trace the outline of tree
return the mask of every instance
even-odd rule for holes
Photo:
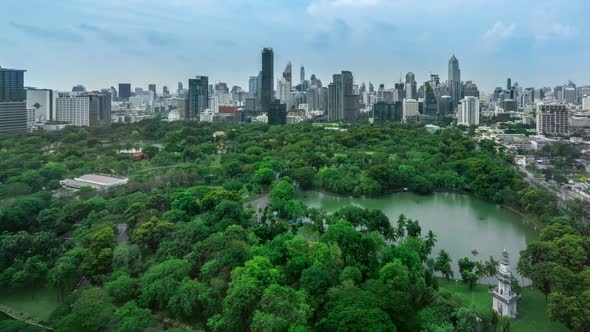
[[[78,282],[80,278],[79,266],[83,258],[84,249],[77,247],[70,250],[57,260],[54,266],[48,273],[48,278],[50,285],[56,288],[58,292],[58,300],[63,301],[65,297],[65,293],[73,289]]]
[[[132,238],[134,242],[141,246],[142,246],[153,252],[156,251],[161,241],[170,235],[174,231],[175,225],[169,222],[163,221],[156,217],[152,217],[150,220],[134,230]]]
[[[149,268],[146,273],[141,276],[140,281],[140,303],[146,306],[159,309],[165,308],[168,304],[169,300],[173,296],[181,281],[189,275],[190,269],[190,265],[187,261],[179,259],[170,259]]]
[[[92,287],[82,291],[79,297],[72,306],[71,312],[67,315],[58,323],[57,330],[62,331],[103,331],[107,330],[112,318],[114,307],[111,303],[108,295],[105,290],[96,287]]]
[[[84,251],[81,265],[81,269],[85,276],[96,283],[101,281],[104,276],[112,271],[113,252],[112,248],[115,243],[115,235],[113,229],[108,226],[101,228],[92,235],[92,241],[89,247]]]
[[[118,273],[116,277],[113,277],[111,281],[105,283],[105,289],[111,298],[112,296],[114,302],[119,305],[136,298],[138,294],[138,281],[134,278],[125,273]]]
[[[488,261],[484,262],[484,267],[485,273],[487,277],[492,278],[496,276],[497,274],[497,270],[499,263],[499,262],[494,259],[493,256],[490,256]]]
[[[185,191],[178,194],[172,202],[171,205],[172,209],[174,209],[186,212],[190,216],[194,215],[198,213],[200,208],[197,201],[190,192]]]
[[[470,289],[473,289],[479,278],[478,274],[475,273],[474,270],[476,267],[476,262],[470,261],[468,257],[464,257],[459,259],[458,263],[459,269],[463,282],[469,285]]]
[[[274,180],[275,178],[275,173],[272,169],[268,168],[261,168],[254,173],[253,178],[255,182],[261,185],[266,186],[270,185]]]
[[[451,265],[452,261],[450,257],[447,252],[443,249],[442,249],[436,259],[434,265],[434,270],[441,273],[445,279],[449,280],[449,279],[453,277],[454,273],[453,273]]]
[[[310,307],[306,302],[305,294],[301,291],[296,291],[292,288],[285,286],[271,285],[265,290],[260,303],[260,309],[255,312],[252,322],[252,330],[259,331],[268,330],[264,324],[268,321],[269,315],[273,315],[274,321],[281,321],[278,325],[282,325],[282,330],[291,326],[298,325],[303,326],[307,324],[307,320],[311,312]]]
[[[152,315],[149,309],[140,308],[135,301],[129,301],[115,311],[115,315],[117,326],[114,330],[116,332],[140,332],[145,331],[149,327],[155,326],[157,322]]]

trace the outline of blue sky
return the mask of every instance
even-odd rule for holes
[[[590,3],[586,0],[291,0],[35,0],[2,0],[3,13],[0,22],[0,66],[27,69],[26,85],[66,90],[79,83],[96,90],[123,82],[146,88],[148,83],[156,83],[159,91],[164,84],[175,91],[178,80],[184,82],[196,75],[208,75],[211,82],[223,81],[247,88],[248,77],[260,71],[260,51],[268,45],[275,49],[275,78],[290,60],[293,64],[294,78],[299,79],[299,65],[305,65],[307,77],[314,73],[326,84],[331,80],[331,74],[344,70],[352,70],[356,82],[371,81],[375,84],[384,83],[389,87],[408,71],[414,72],[418,82],[424,82],[432,71],[447,79],[447,62],[453,53],[459,58],[463,80],[473,80],[487,93],[497,86],[504,86],[507,76],[525,86],[551,86],[572,80],[579,85],[590,83],[590,26],[587,22]]]

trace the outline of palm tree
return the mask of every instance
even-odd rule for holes
[[[426,255],[430,255],[431,252],[435,245],[436,241],[437,241],[436,236],[432,231],[433,230],[429,230],[426,236],[425,243],[424,241]]]
[[[495,260],[492,256],[490,256],[488,261],[485,262],[485,269],[487,277],[492,278],[497,274],[497,269],[499,262]]]
[[[444,278],[448,280],[453,277],[453,272],[451,267],[451,263],[452,261],[450,257],[444,249],[439,252],[439,254],[434,263],[434,271],[440,272],[443,276]]]
[[[487,275],[487,272],[484,265],[480,260],[479,262],[475,262],[475,271],[474,271],[478,278],[478,283],[481,278]]]
[[[400,214],[400,215],[397,222],[396,237],[399,239],[403,238],[405,236],[406,218],[404,214]]]

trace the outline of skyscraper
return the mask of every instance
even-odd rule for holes
[[[109,126],[111,123],[111,97],[110,93],[66,93],[60,93],[56,99],[56,120],[67,122],[75,126],[87,127],[104,126]]]
[[[417,84],[415,80],[415,76],[412,72],[408,72],[406,75],[405,90],[405,98],[408,99],[417,99]]]
[[[127,83],[119,83],[119,98],[124,100],[128,100],[131,96],[131,84]]]
[[[460,71],[459,67],[459,63],[456,57],[453,55],[448,64],[448,83],[449,95],[451,96],[453,103],[453,110],[456,110],[459,101],[462,97],[462,88]]]
[[[182,82],[178,82],[177,91],[177,95],[180,96],[183,94],[183,86]]]
[[[208,76],[197,76],[193,79],[189,79],[188,86],[189,84],[188,95],[188,106],[184,109],[189,113],[185,115],[186,119],[198,120],[201,112],[208,108],[209,96],[208,89],[209,91]]]
[[[569,112],[566,105],[560,104],[549,104],[539,103],[537,106],[537,111],[536,128],[538,134],[561,135],[569,135]]]
[[[469,96],[462,99],[458,107],[458,124],[468,125],[479,125],[479,116],[480,110],[479,99],[473,96]]]
[[[285,125],[287,122],[287,110],[286,105],[278,100],[273,100],[269,106],[268,115],[268,125]]]
[[[329,121],[341,121],[352,122],[356,121],[360,111],[359,99],[358,95],[353,94],[353,74],[349,71],[342,71],[341,74],[333,74],[333,81],[328,88],[328,117]]]
[[[163,86],[163,94],[164,96],[168,96],[170,94],[169,91],[168,87],[167,86]]]
[[[44,122],[52,120],[55,120],[55,111],[56,95],[53,90],[49,89],[35,89],[29,88],[26,90],[27,108],[29,110],[34,110],[35,114],[35,122]]]
[[[153,92],[155,98],[157,96],[156,85],[157,84],[149,84],[148,86],[148,90]]]
[[[256,96],[257,92],[258,82],[258,76],[250,76],[249,81],[249,86],[248,92],[250,97],[252,97]]]
[[[506,90],[509,91],[513,88],[512,87],[511,78],[507,78],[507,81]]]
[[[432,86],[430,81],[424,83],[424,91],[423,106],[423,110],[424,114],[431,116],[436,116],[437,114],[437,99],[435,95],[434,90]]]
[[[291,62],[288,62],[283,72],[282,77],[278,82],[278,97],[282,103],[286,104],[287,109],[291,109],[291,100],[292,78],[292,67]]]
[[[260,104],[262,112],[268,112],[269,110],[270,104],[273,98],[274,88],[274,53],[272,48],[264,48],[262,52],[262,65],[260,91]]]
[[[8,69],[0,67],[0,132],[27,132],[27,126],[26,94],[24,88],[24,74],[25,70]]]
[[[300,69],[300,83],[303,84],[305,80],[305,70],[303,64]]]

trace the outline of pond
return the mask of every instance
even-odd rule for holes
[[[437,242],[433,252],[433,257],[442,249],[448,252],[452,259],[455,278],[459,278],[457,262],[460,257],[468,257],[473,260],[488,260],[491,255],[498,261],[504,248],[508,251],[512,267],[514,272],[518,260],[520,251],[526,248],[527,242],[536,239],[537,235],[532,226],[526,223],[522,217],[509,210],[495,204],[485,201],[474,196],[449,193],[436,193],[429,195],[419,195],[407,192],[390,194],[377,197],[343,197],[330,195],[315,191],[299,191],[296,198],[300,199],[309,207],[323,208],[331,212],[348,205],[365,208],[382,210],[395,226],[399,215],[403,213],[408,218],[418,220],[424,236],[430,229],[437,235]],[[517,275],[521,284],[528,285],[528,281],[521,278]],[[491,281],[484,279],[480,280],[485,283]],[[476,255],[472,255],[472,251],[477,251]]]

